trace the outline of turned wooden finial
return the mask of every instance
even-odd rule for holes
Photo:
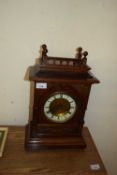
[[[87,60],[88,51],[87,53],[87,51],[81,52],[83,51],[82,47],[81,47],[77,48],[76,52],[77,50],[76,57],[78,61],[78,63],[82,64],[86,64]]]
[[[89,52],[85,51],[83,53],[85,59],[87,57],[88,53]]]
[[[42,47],[42,56],[46,56],[48,52],[48,50],[46,44],[43,44]]]
[[[81,60],[82,56],[82,47],[81,47],[77,48],[76,52],[77,50],[76,57],[77,59]]]
[[[88,53],[87,51],[84,51],[83,54],[84,57],[83,58],[84,63],[88,62],[87,61],[87,57]]]
[[[48,51],[46,44],[42,44],[44,45],[41,45],[41,57],[40,62],[41,64],[45,63],[47,59],[47,55]]]

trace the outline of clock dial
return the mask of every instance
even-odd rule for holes
[[[59,92],[57,93],[56,93],[50,96],[47,100],[44,105],[44,113],[46,117],[50,120],[54,122],[61,123],[63,123],[67,121],[73,117],[75,113],[76,109],[76,103],[74,99],[69,95],[65,93]]]

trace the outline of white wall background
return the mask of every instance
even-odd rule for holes
[[[83,46],[83,48],[89,52],[88,63],[93,69],[93,71],[101,81],[101,84],[93,86],[87,112],[86,113],[86,124],[89,128],[105,165],[110,175],[117,175],[117,129],[116,125],[117,121],[117,76],[116,78],[117,71],[116,67],[117,63],[117,0],[0,0],[0,124],[7,125],[24,125],[27,123],[29,112],[29,93],[30,83],[24,80],[24,78],[27,68],[35,63],[35,60],[38,56],[38,51],[41,44],[46,43],[49,49],[49,55],[74,57],[75,53],[75,49],[79,46]]]

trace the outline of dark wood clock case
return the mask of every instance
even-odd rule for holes
[[[48,51],[46,45],[42,45],[42,53],[40,63],[36,65],[31,68],[29,76],[30,80],[34,83],[34,99],[32,117],[31,121],[27,124],[26,129],[25,142],[25,146],[26,150],[38,150],[46,148],[85,148],[86,144],[83,138],[82,133],[82,128],[83,130],[85,112],[87,108],[87,105],[91,88],[91,85],[95,83],[99,83],[99,81],[90,71],[91,68],[87,65],[87,57],[88,53],[87,51],[83,52],[81,47],[77,49],[77,53],[75,58],[71,58],[51,57],[47,56]],[[58,92],[63,92],[70,95],[76,101],[77,107],[73,117],[66,122],[61,123],[48,120],[44,113],[44,105],[46,101],[50,95]]]

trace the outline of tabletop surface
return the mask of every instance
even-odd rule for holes
[[[10,126],[9,128],[8,135],[6,143],[4,152],[3,157],[0,158],[0,175],[10,175],[8,174],[17,175],[107,175],[107,173],[105,169],[102,161],[98,153],[94,143],[88,130],[89,129],[85,127],[83,130],[83,135],[85,140],[87,144],[87,148],[83,149],[63,149],[45,150],[41,150],[37,152],[27,152],[24,148],[25,127],[21,126]]]

